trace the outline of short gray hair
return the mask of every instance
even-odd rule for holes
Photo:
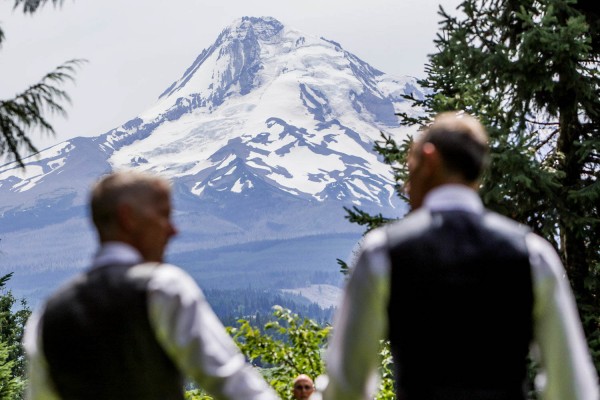
[[[170,192],[170,185],[168,181],[160,177],[147,174],[130,171],[118,171],[102,177],[94,186],[91,191],[90,202],[91,214],[93,222],[99,234],[101,239],[105,238],[115,226],[117,219],[117,209],[121,204],[126,203],[131,205],[136,208],[155,200],[157,195],[164,191]]]

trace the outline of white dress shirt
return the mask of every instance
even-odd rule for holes
[[[180,268],[167,264],[162,264],[148,282],[148,318],[158,341],[183,374],[193,379],[217,399],[243,399],[270,400],[279,398],[256,370],[246,362],[244,357],[224,328],[193,279]],[[32,400],[59,400],[60,396],[56,392],[49,376],[47,364],[43,354],[41,333],[38,328],[42,310],[33,314],[27,324],[24,341],[25,348],[29,359],[29,379],[28,398]],[[111,242],[103,245],[95,257],[92,268],[118,263],[135,264],[142,262],[141,255],[133,248],[121,242]]]
[[[333,334],[327,355],[328,384],[323,395],[325,400],[371,399],[376,390],[379,359],[378,353],[380,341],[387,336],[387,307],[389,299],[391,262],[389,258],[386,234],[382,228],[368,233],[363,241],[344,294],[341,307],[336,315]],[[598,400],[597,374],[591,360],[569,283],[560,260],[552,246],[539,236],[531,233],[526,238],[532,273],[534,303],[533,307],[534,339],[532,356],[539,360],[541,367],[540,375],[535,380],[542,393],[542,400]],[[484,212],[483,204],[475,191],[460,185],[446,185],[435,189],[426,196],[423,207],[432,211],[451,210],[463,210],[478,213]]]

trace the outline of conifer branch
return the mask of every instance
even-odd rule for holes
[[[67,116],[64,107],[64,103],[70,103],[70,96],[59,86],[68,81],[73,81],[75,69],[86,60],[69,60],[58,67],[53,71],[45,75],[38,83],[31,86],[23,92],[17,95],[12,99],[0,101],[0,155],[8,154],[12,155],[20,166],[24,166],[20,149],[24,148],[32,153],[37,151],[28,135],[32,129],[40,129],[51,134],[55,133],[54,129],[45,117],[47,113]]]
[[[15,3],[12,9],[16,9],[22,6],[23,12],[27,14],[27,13],[32,14],[37,11],[37,9],[49,1],[47,0],[15,0]],[[65,0],[50,0],[54,5],[58,4],[61,5]]]

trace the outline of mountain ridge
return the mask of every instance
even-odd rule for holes
[[[398,215],[404,212],[403,204],[397,198],[390,169],[372,150],[382,131],[401,139],[406,131],[398,126],[395,113],[402,111],[417,113],[402,96],[409,94],[422,96],[414,77],[394,78],[374,68],[346,50],[337,42],[302,33],[271,18],[243,17],[224,29],[212,46],[202,51],[181,77],[163,91],[155,105],[116,128],[91,138],[78,137],[53,146],[25,159],[26,171],[20,170],[14,162],[0,167],[0,234],[6,247],[11,247],[0,268],[33,272],[45,262],[59,264],[65,249],[88,256],[95,237],[87,219],[87,196],[91,184],[100,176],[114,170],[130,169],[163,175],[172,182],[176,223],[183,234],[174,241],[168,252],[173,255],[259,240],[290,239],[315,235],[351,234],[359,238],[361,229],[345,220],[343,207],[359,206],[365,210]],[[40,249],[16,249],[11,237],[21,240],[28,236],[37,238]],[[80,257],[68,267],[76,270],[84,267]],[[337,264],[331,259],[332,268],[337,271]],[[250,267],[240,260],[240,268]]]

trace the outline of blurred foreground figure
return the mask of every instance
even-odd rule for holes
[[[57,291],[28,322],[25,343],[30,362],[29,395],[30,399],[83,399],[114,400],[183,399],[184,376],[192,378],[217,399],[277,399],[275,394],[256,371],[248,364],[217,318],[193,279],[182,270],[172,265],[161,264],[168,241],[177,233],[171,219],[170,186],[160,178],[129,172],[110,174],[98,182],[91,195],[91,214],[100,238],[100,248],[93,261],[91,268]]]
[[[394,359],[397,399],[405,400],[517,400],[526,398],[527,357],[532,347],[532,357],[540,362],[540,375],[536,381],[541,387],[543,399],[564,400],[598,400],[597,380],[568,281],[558,256],[549,243],[513,221],[484,209],[476,190],[488,157],[487,134],[479,122],[466,114],[444,113],[415,141],[408,158],[409,180],[406,188],[414,211],[402,220],[371,232],[365,237],[336,319],[327,359],[329,382],[324,394],[325,400],[369,399],[375,390],[380,339],[390,339]]]

